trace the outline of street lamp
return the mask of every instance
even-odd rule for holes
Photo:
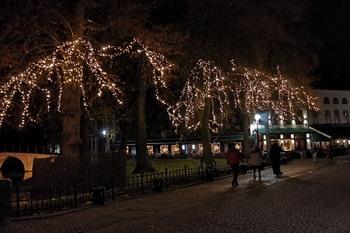
[[[254,118],[255,118],[257,126],[256,130],[257,144],[259,148],[259,130],[258,132],[259,121],[261,117],[260,114],[255,114]]]
[[[107,135],[107,131],[105,130],[106,129],[102,130],[102,135],[105,137]]]

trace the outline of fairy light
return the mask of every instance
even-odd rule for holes
[[[151,65],[153,75],[152,79],[155,87],[156,97],[158,101],[169,106],[169,103],[161,95],[161,93],[167,93],[163,90],[168,90],[165,74],[173,67],[173,64],[169,63],[162,54],[152,51],[143,44],[141,40],[135,39],[131,42],[118,46],[107,45],[99,49],[94,48],[90,42],[82,38],[71,41],[68,41],[58,45],[52,53],[46,57],[35,62],[30,63],[24,71],[16,75],[10,77],[8,81],[0,88],[0,98],[2,101],[0,105],[0,126],[2,125],[16,93],[20,93],[22,97],[23,110],[21,114],[21,119],[19,127],[23,127],[27,121],[36,121],[30,114],[30,100],[35,90],[39,90],[43,94],[47,107],[47,111],[52,110],[51,106],[55,101],[59,113],[62,109],[62,97],[65,88],[70,88],[73,84],[80,89],[85,110],[88,111],[89,107],[88,101],[86,93],[88,83],[85,79],[83,70],[86,67],[93,75],[97,84],[97,96],[101,97],[104,90],[108,90],[115,98],[118,104],[122,104],[122,91],[114,80],[110,79],[107,73],[103,69],[100,60],[104,58],[112,58],[126,54],[131,56],[137,54],[144,54]],[[57,98],[53,98],[50,88],[58,88]],[[56,87],[49,87],[47,83],[56,84]]]
[[[111,46],[113,45],[104,46],[101,50],[101,56],[107,57],[111,58],[118,57],[125,54],[130,55],[139,55],[144,54],[146,58],[150,64],[152,68],[152,78],[153,84],[155,88],[155,95],[157,100],[161,103],[167,106],[171,104],[160,94],[167,93],[168,89],[166,76],[167,72],[171,70],[174,66],[172,63],[168,62],[166,58],[161,54],[151,50],[143,44],[141,40],[134,38],[130,43],[126,43],[121,46]]]
[[[30,100],[37,89],[42,93],[47,105],[47,111],[51,110],[52,101],[57,101],[57,110],[61,112],[63,91],[65,87],[69,88],[74,84],[81,90],[84,107],[88,109],[88,104],[85,90],[88,83],[84,78],[83,70],[85,66],[94,76],[98,85],[98,92],[102,92],[105,89],[111,92],[120,105],[122,102],[122,92],[116,83],[108,77],[107,73],[102,69],[102,65],[99,58],[103,57],[98,50],[93,47],[91,43],[81,38],[75,40],[66,42],[58,45],[54,51],[46,57],[35,62],[30,63],[24,71],[16,75],[10,77],[6,83],[0,88],[0,97],[1,101],[0,106],[0,126],[2,125],[16,93],[20,93],[23,106],[19,127],[23,127],[27,121],[31,121],[35,122],[35,120],[30,114]],[[58,88],[58,98],[52,98],[50,88]],[[48,83],[57,83],[57,87],[51,87]]]
[[[276,74],[270,75],[259,71],[255,69],[251,69],[246,67],[240,67],[236,66],[232,63],[234,68],[232,70],[231,76],[238,81],[236,86],[235,97],[234,99],[236,107],[244,111],[250,115],[252,115],[257,111],[271,111],[278,115],[294,119],[298,110],[304,107],[314,111],[318,111],[318,98],[314,95],[312,93],[311,89],[308,89],[302,86],[295,85],[281,74],[279,67],[278,66]]]
[[[250,68],[237,65],[231,60],[232,67],[230,72],[226,73],[222,71],[210,61],[199,60],[196,65],[192,70],[182,91],[179,101],[168,107],[168,113],[172,123],[177,129],[183,126],[188,130],[195,130],[199,128],[200,124],[198,117],[198,112],[203,111],[206,99],[210,99],[211,107],[211,112],[209,126],[212,131],[216,131],[217,127],[222,127],[229,115],[229,109],[234,108],[239,109],[251,116],[258,111],[271,111],[278,115],[285,117],[289,116],[294,118],[298,109],[305,107],[311,110],[318,111],[318,99],[312,93],[311,89],[294,85],[293,83],[282,75],[278,67],[276,74],[272,75]]]
[[[209,61],[199,60],[196,65],[191,71],[188,79],[181,93],[180,100],[172,106],[169,106],[168,113],[173,125],[177,128],[183,125],[189,130],[196,130],[200,125],[200,121],[198,118],[198,111],[203,111],[205,107],[206,101],[210,102],[211,109],[209,122],[209,126],[212,131],[219,127],[222,127],[228,116],[226,111],[229,105],[228,86],[227,79],[225,79],[223,73],[213,62]]]

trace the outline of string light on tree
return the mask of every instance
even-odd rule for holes
[[[187,81],[181,93],[180,100],[175,104],[168,107],[168,113],[173,125],[177,128],[183,125],[187,130],[196,130],[200,125],[200,121],[199,112],[204,110],[205,104],[206,101],[210,101],[210,106],[211,110],[209,122],[209,126],[212,131],[216,131],[217,127],[222,127],[228,116],[229,104],[229,84],[222,71],[211,61],[198,60],[197,64],[191,71]]]
[[[155,89],[155,95],[158,101],[163,104],[167,106],[171,104],[160,94],[168,92],[166,73],[172,69],[174,65],[171,63],[161,54],[151,50],[143,44],[141,40],[134,38],[130,43],[126,43],[121,46],[111,46],[113,45],[104,46],[101,50],[101,55],[107,57],[111,58],[118,57],[125,54],[132,56],[144,54],[152,67],[152,78]]]
[[[86,69],[92,74],[97,85],[97,95],[101,96],[104,89],[110,91],[116,99],[117,103],[122,104],[122,93],[116,81],[110,78],[107,73],[103,70],[102,65],[103,59],[119,56],[126,54],[130,56],[137,54],[145,54],[153,69],[153,81],[155,85],[157,99],[164,104],[168,104],[160,94],[167,86],[165,78],[165,73],[171,69],[173,65],[166,60],[164,56],[151,50],[144,46],[140,40],[136,39],[129,43],[126,43],[120,46],[113,46],[109,45],[99,49],[94,48],[90,42],[82,38],[79,38],[72,41],[68,41],[57,46],[52,53],[41,59],[35,62],[30,63],[24,71],[16,75],[11,76],[5,84],[0,89],[1,108],[0,113],[0,126],[2,125],[14,98],[17,92],[21,95],[21,101],[23,105],[19,127],[23,127],[27,121],[36,121],[34,117],[30,114],[31,100],[35,91],[40,91],[45,99],[47,107],[47,111],[51,111],[51,105],[55,104],[59,113],[62,107],[62,97],[64,88],[68,88],[75,85],[79,87],[85,109],[88,110],[89,106],[88,97],[86,93],[91,82],[86,80],[89,76],[84,73]],[[53,98],[52,93],[57,93],[57,98]]]
[[[30,103],[34,93],[38,90],[42,92],[47,106],[47,111],[50,111],[53,98],[50,91],[58,87],[57,110],[61,111],[63,88],[75,85],[80,87],[83,97],[84,106],[87,108],[88,104],[85,93],[85,89],[88,84],[84,79],[84,67],[94,75],[98,88],[98,93],[101,93],[103,89],[109,90],[114,96],[120,105],[122,102],[122,94],[115,81],[110,79],[107,74],[102,68],[102,64],[99,59],[101,56],[98,50],[94,49],[90,42],[80,38],[73,41],[69,41],[57,46],[55,50],[48,56],[35,62],[29,64],[27,68],[22,72],[9,78],[8,82],[4,84],[0,91],[1,104],[0,117],[0,126],[1,126],[16,93],[19,93],[22,97],[23,110],[21,114],[22,118],[18,127],[23,127],[26,121],[35,121],[34,117],[30,115]]]
[[[312,93],[311,89],[308,89],[303,86],[296,85],[282,75],[278,66],[276,74],[269,75],[269,74],[251,68],[236,66],[232,61],[232,71],[229,77],[234,80],[236,80],[231,83],[235,83],[234,103],[236,108],[238,108],[252,116],[255,113],[259,111],[271,111],[278,116],[287,117],[294,119],[298,110],[305,108],[315,111],[319,111],[318,104],[318,99]]]

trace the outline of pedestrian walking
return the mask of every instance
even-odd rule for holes
[[[239,167],[239,163],[242,156],[242,155],[232,144],[226,154],[227,158],[227,162],[230,166],[233,174],[232,187],[236,187],[239,185],[238,181]]]
[[[253,177],[255,181],[256,179],[256,171],[258,171],[258,176],[260,181],[261,179],[261,171],[263,167],[263,158],[262,153],[260,149],[257,145],[255,145],[252,150],[251,153],[250,158],[248,163],[250,167],[253,171]]]
[[[326,156],[327,154],[327,158],[329,162],[329,163],[333,164],[334,163],[333,156],[333,149],[332,145],[330,145],[327,147]]]
[[[282,150],[278,143],[273,143],[275,144],[272,144],[269,155],[272,164],[273,172],[276,176],[279,175],[283,174],[280,170],[280,166],[281,152]]]
[[[316,149],[312,154],[312,158],[314,163],[318,162],[317,161],[317,155],[318,151]]]

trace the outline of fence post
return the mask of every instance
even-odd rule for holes
[[[168,168],[165,168],[165,183],[168,188]]]
[[[185,174],[185,182],[187,183],[188,182],[187,171],[187,165],[184,166]]]
[[[111,184],[112,194],[112,198],[110,199],[114,200],[115,198],[114,182],[114,176],[111,176]]]
[[[11,188],[12,184],[11,180],[7,179],[0,179],[0,226],[4,225],[8,223],[9,223],[10,218],[11,214]]]
[[[20,188],[18,184],[16,186],[16,216],[19,217],[20,213],[20,198],[19,196]]]
[[[33,210],[33,190],[31,190],[30,193],[30,211],[32,215],[34,211]]]
[[[141,175],[141,192],[144,193],[144,173],[142,170]]]
[[[49,191],[49,210],[52,210],[52,187],[50,184]]]
[[[75,179],[74,184],[74,202],[75,208],[78,207],[78,199],[77,194],[78,196],[77,189],[77,182]]]

